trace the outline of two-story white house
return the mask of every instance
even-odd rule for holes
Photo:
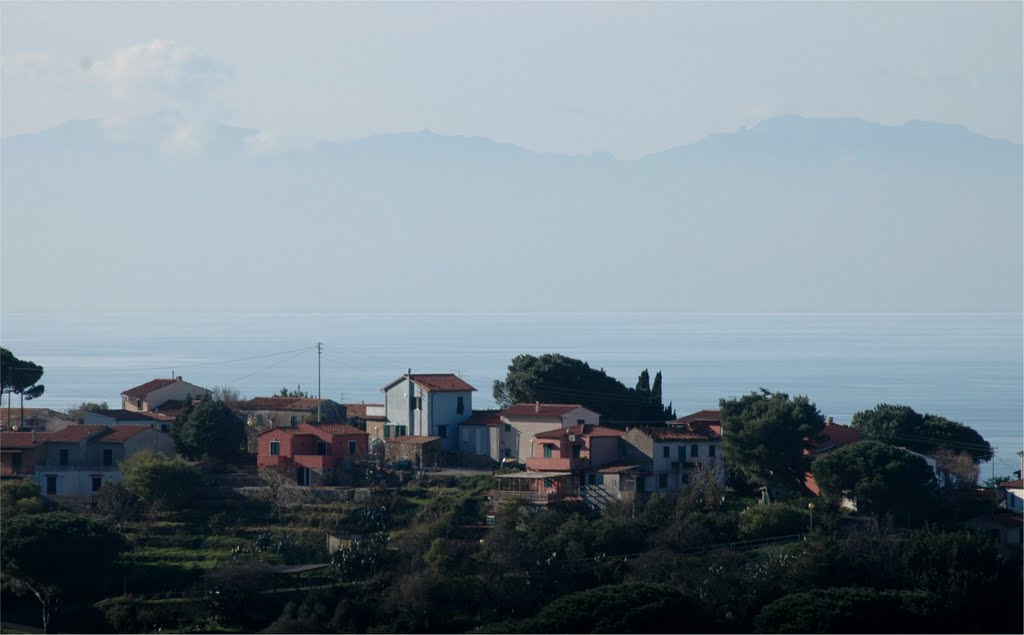
[[[503,458],[512,458],[522,463],[533,456],[533,440],[535,435],[573,426],[600,426],[600,414],[586,408],[579,404],[556,404],[535,402],[533,403],[519,403],[504,409],[499,414],[501,424],[499,428],[499,448]]]
[[[707,468],[714,471],[719,486],[724,487],[725,483],[724,463],[721,451],[721,436],[709,426],[697,424],[691,425],[678,424],[663,428],[641,427],[628,429],[623,439],[626,444],[627,455],[638,458],[642,457],[650,461],[652,474],[644,485],[646,491],[678,491],[695,470]]]
[[[122,392],[122,409],[137,412],[146,412],[156,410],[168,402],[182,402],[189,397],[194,399],[203,397],[212,391],[184,381],[180,376],[169,379],[155,379]]]
[[[438,437],[442,439],[445,450],[453,451],[458,450],[460,424],[470,418],[472,411],[472,394],[476,389],[454,374],[414,374],[410,371],[381,388],[385,395],[384,414],[385,418],[384,433],[385,438],[395,438],[408,435]]]

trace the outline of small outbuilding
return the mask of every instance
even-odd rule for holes
[[[411,466],[417,468],[432,468],[440,466],[442,455],[444,451],[443,440],[437,436],[406,435],[401,437],[385,440],[385,458],[387,462],[392,463],[403,461],[408,461]]]

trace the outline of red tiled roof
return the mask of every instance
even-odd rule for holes
[[[128,425],[114,425],[107,428],[112,431],[97,440],[104,442],[120,443],[150,429],[148,426]]]
[[[313,398],[281,397],[256,397],[250,400],[234,402],[232,407],[242,410],[256,410],[299,411],[308,412],[316,409],[318,402],[321,406],[331,401],[326,399],[320,400]]]
[[[49,439],[51,433],[13,432],[5,432],[0,432],[0,449],[25,449],[33,447]]]
[[[1019,489],[1020,488],[1024,488],[1024,480],[1015,480],[1011,481],[1006,481],[998,483],[999,487]]]
[[[98,433],[107,431],[111,427],[99,425],[72,425],[56,432],[50,433],[47,441],[54,442],[79,443],[85,439]]]
[[[696,422],[702,422],[712,424],[720,424],[721,420],[720,411],[716,409],[705,409],[689,414],[675,420],[667,422],[667,425],[673,425],[688,424]]]
[[[116,421],[129,420],[139,421],[144,420],[167,421],[175,419],[167,415],[161,414],[154,412],[140,412],[121,409],[108,409],[106,410],[100,410],[92,411],[94,414],[111,418]]]
[[[804,453],[811,456],[815,456],[859,441],[861,437],[861,433],[857,430],[851,427],[843,425],[831,423],[826,423],[821,433],[815,437],[807,440],[810,447],[804,450]]]
[[[349,404],[342,404],[345,409],[346,416],[349,418],[355,417],[362,418],[368,417],[366,413],[368,408],[373,407],[380,408],[384,407],[384,404],[351,403]]]
[[[472,426],[476,425],[494,427],[501,425],[500,410],[474,410],[470,418],[461,424],[463,426]]]
[[[389,443],[398,443],[419,444],[423,444],[437,440],[441,440],[441,437],[435,436],[405,435],[405,436],[389,439],[384,442]]]
[[[575,409],[584,407],[580,404],[563,404],[541,403],[518,403],[502,410],[500,414],[507,417],[560,417],[570,412]]]
[[[621,437],[625,435],[624,431],[609,427],[588,425],[577,425],[545,432],[534,435],[535,438],[548,439],[558,439],[570,435],[576,435],[600,438],[601,437]]]
[[[121,394],[133,397],[143,397],[156,390],[179,381],[178,379],[153,379],[153,380],[126,390]]]
[[[635,463],[615,462],[597,468],[598,473],[620,473],[643,468],[643,466]]]
[[[441,392],[451,392],[476,391],[476,389],[454,374],[413,374],[408,376],[413,382],[428,391]],[[405,380],[407,376],[403,375],[384,386],[381,390],[386,391],[398,383]]]
[[[637,428],[642,432],[656,441],[717,441],[721,440],[720,435],[713,430],[711,426],[696,424],[677,424],[670,427],[658,428],[644,426]]]
[[[368,435],[365,431],[359,429],[351,425],[340,423],[322,423],[318,424],[306,424],[313,428],[326,432],[332,435]]]

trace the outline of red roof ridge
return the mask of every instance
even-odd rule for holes
[[[150,393],[158,389],[182,380],[179,378],[173,378],[169,379],[163,378],[157,378],[128,389],[120,394],[135,397],[144,397]]]

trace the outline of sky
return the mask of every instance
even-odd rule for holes
[[[1022,2],[668,3],[172,3],[3,3],[0,7],[0,134],[7,136],[43,130],[69,120],[99,118],[115,122],[173,107],[197,121],[217,121],[260,130],[259,140],[269,149],[299,147],[314,140],[347,140],[382,133],[428,129],[441,134],[481,136],[543,152],[578,154],[608,152],[620,158],[635,158],[784,114],[818,117],[856,117],[893,126],[916,119],[958,124],[990,137],[1022,142]]]

